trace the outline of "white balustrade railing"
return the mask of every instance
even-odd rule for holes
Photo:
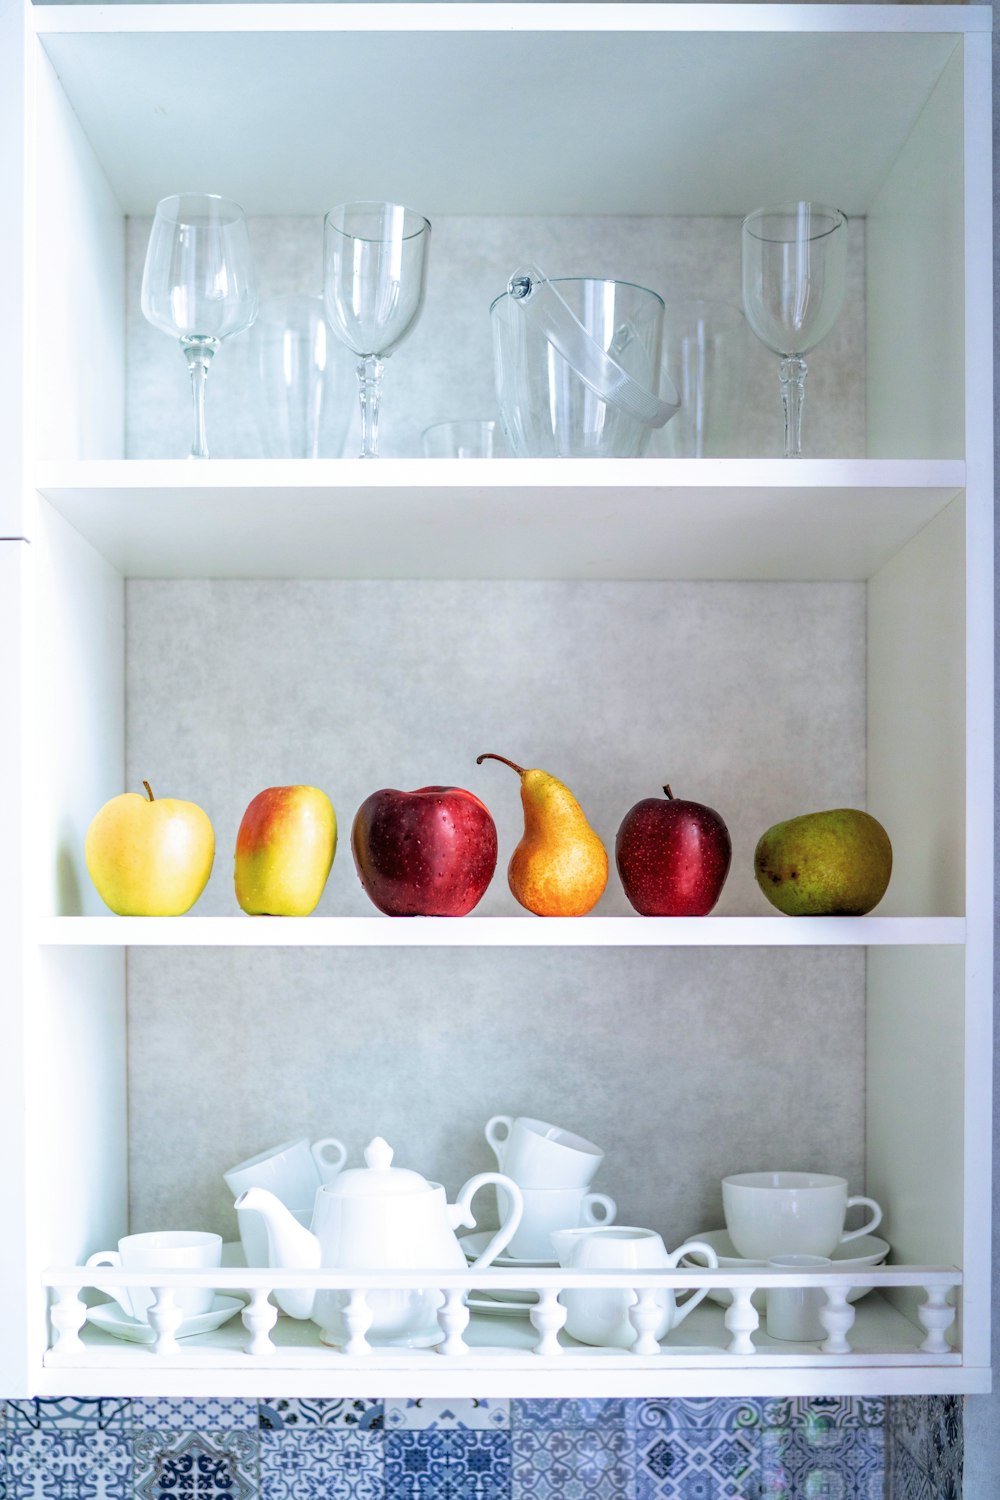
[[[568,1313],[559,1295],[562,1291],[627,1289],[636,1296],[628,1314],[636,1336],[630,1348],[615,1353],[639,1357],[657,1356],[671,1345],[670,1333],[661,1343],[653,1335],[661,1314],[656,1293],[668,1289],[678,1296],[704,1288],[732,1297],[721,1319],[730,1338],[719,1350],[735,1359],[754,1358],[761,1352],[753,1337],[762,1323],[752,1299],[755,1290],[807,1287],[827,1292],[819,1317],[827,1337],[817,1346],[821,1354],[845,1356],[852,1354],[851,1334],[857,1313],[848,1295],[852,1289],[918,1288],[925,1294],[915,1312],[925,1336],[917,1347],[923,1356],[955,1357],[947,1336],[957,1313],[948,1296],[962,1284],[962,1272],[945,1266],[880,1266],[845,1272],[679,1269],[636,1271],[489,1268],[482,1270],[347,1272],[341,1271],[226,1268],[131,1272],[104,1266],[48,1270],[41,1280],[51,1291],[52,1351],[58,1355],[80,1355],[87,1349],[81,1337],[88,1309],[80,1294],[100,1281],[102,1291],[153,1286],[155,1299],[147,1314],[154,1341],[145,1347],[155,1355],[177,1354],[179,1347],[176,1333],[184,1318],[173,1294],[184,1289],[211,1287],[217,1293],[241,1294],[249,1299],[241,1315],[246,1334],[245,1355],[263,1360],[275,1352],[273,1333],[279,1312],[270,1294],[276,1289],[344,1292],[342,1318],[350,1336],[342,1348],[330,1351],[332,1357],[365,1357],[374,1351],[367,1335],[373,1321],[369,1292],[440,1290],[442,1300],[437,1315],[443,1338],[433,1352],[449,1359],[467,1354],[470,1347],[464,1338],[471,1317],[465,1298],[469,1292],[536,1292],[538,1300],[523,1309],[537,1337],[530,1352],[547,1359],[588,1352],[575,1343],[568,1347],[559,1337]]]

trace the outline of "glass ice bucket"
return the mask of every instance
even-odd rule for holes
[[[654,427],[662,426],[677,409],[674,392],[659,400],[664,303],[654,291],[631,283],[597,278],[546,278],[527,272],[514,275],[507,290],[491,304],[495,381],[501,422],[514,457],[628,458],[643,455]]]

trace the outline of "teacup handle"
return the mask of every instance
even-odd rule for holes
[[[510,1206],[506,1217],[496,1233],[479,1256],[472,1264],[470,1269],[483,1268],[489,1265],[507,1246],[517,1229],[523,1213],[523,1198],[520,1187],[510,1178],[498,1172],[478,1173],[462,1187],[454,1205],[450,1205],[449,1212],[453,1229],[461,1226],[475,1228],[476,1220],[470,1209],[471,1199],[480,1188],[490,1183],[496,1184],[503,1189]]]
[[[102,1265],[121,1269],[122,1263],[120,1252],[110,1250],[95,1253],[88,1257],[85,1263],[87,1267],[98,1266]],[[120,1306],[127,1316],[132,1316],[130,1308],[122,1299],[128,1299],[128,1291],[122,1288],[114,1289],[94,1282],[95,1289],[107,1295]]]
[[[615,1218],[617,1209],[615,1201],[608,1195],[596,1192],[590,1192],[583,1198],[581,1208],[581,1226],[589,1225],[612,1224]],[[598,1208],[603,1209],[603,1213],[599,1215],[593,1211]]]
[[[493,1150],[499,1167],[502,1171],[503,1167],[504,1149],[509,1138],[514,1121],[513,1116],[499,1114],[492,1117],[487,1123],[484,1130],[485,1137]],[[505,1129],[502,1135],[498,1134],[498,1130],[501,1126]]]
[[[854,1196],[847,1199],[846,1207],[850,1207],[863,1204],[869,1206],[873,1211],[873,1216],[869,1222],[857,1229],[841,1234],[840,1243],[844,1243],[872,1232],[878,1227],[882,1220],[883,1215],[880,1205],[873,1199],[863,1196]]]
[[[338,1138],[328,1137],[316,1141],[309,1147],[322,1184],[329,1183],[341,1170],[347,1157],[347,1149]]]
[[[667,1256],[667,1267],[675,1268],[683,1256],[696,1250],[705,1256],[709,1269],[718,1269],[718,1256],[714,1248],[703,1242],[689,1241]],[[677,1327],[692,1310],[708,1295],[710,1287],[704,1287],[690,1294],[684,1302],[675,1302],[676,1314],[671,1328]]]

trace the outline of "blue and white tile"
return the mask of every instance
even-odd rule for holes
[[[16,1430],[7,1433],[7,1493],[10,1500],[132,1500],[132,1451],[128,1434],[95,1429]]]
[[[311,1423],[304,1425],[262,1430],[260,1438],[260,1500],[384,1500],[385,1490],[383,1436],[380,1431]]]
[[[258,1500],[258,1433],[239,1429],[203,1431],[170,1429],[161,1431],[138,1430],[133,1434],[134,1500],[237,1500]]]
[[[38,1398],[27,1400],[9,1400],[6,1404],[7,1428],[11,1431],[100,1431],[127,1432],[131,1424],[131,1402],[125,1398],[84,1399],[65,1397],[61,1398]]]
[[[256,1400],[208,1398],[132,1398],[132,1420],[135,1428],[159,1431],[174,1430],[196,1431],[241,1429],[252,1430],[258,1427],[258,1406]]]
[[[534,1427],[523,1426],[512,1431],[512,1500],[625,1500],[631,1493],[630,1445],[623,1423],[598,1424],[588,1426]]]
[[[883,1500],[885,1484],[884,1433],[870,1428],[817,1429],[804,1426],[770,1429],[762,1434],[763,1500]]]
[[[624,1427],[629,1408],[643,1404],[616,1398],[594,1398],[572,1399],[555,1398],[527,1400],[518,1399],[511,1402],[511,1425],[513,1429],[540,1430],[560,1430],[579,1427],[613,1426]]]
[[[442,1429],[478,1431],[505,1430],[511,1426],[511,1401],[499,1398],[487,1399],[462,1398],[453,1400],[438,1398],[386,1398],[384,1417],[386,1430],[413,1430]]]
[[[702,1428],[697,1430],[664,1429],[642,1454],[635,1469],[635,1500],[759,1500],[762,1480],[759,1436],[755,1430],[731,1430]]]
[[[419,1430],[387,1430],[384,1437],[386,1500],[511,1500],[511,1433],[496,1431],[475,1431],[435,1428]]]
[[[886,1399],[882,1397],[814,1397],[777,1398],[759,1403],[763,1411],[762,1425],[767,1428],[782,1427],[799,1427],[818,1432],[854,1428],[884,1428],[886,1412]]]
[[[692,1398],[675,1397],[667,1399],[642,1399],[627,1403],[627,1420],[637,1454],[640,1458],[650,1442],[663,1433],[680,1432],[733,1431],[756,1428],[768,1424],[768,1408],[789,1404],[766,1401],[762,1399]]]
[[[266,1398],[259,1401],[258,1416],[261,1431],[279,1431],[286,1428],[329,1427],[369,1431],[379,1431],[384,1423],[384,1402],[376,1398]]]

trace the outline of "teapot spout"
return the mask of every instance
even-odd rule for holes
[[[268,1248],[267,1263],[272,1268],[302,1270],[318,1269],[321,1264],[321,1246],[317,1237],[301,1225],[293,1214],[273,1193],[258,1187],[252,1187],[241,1194],[235,1201],[237,1215],[249,1214],[258,1216],[265,1228]],[[304,1289],[276,1289],[273,1294],[279,1308],[289,1316],[307,1320],[312,1314],[315,1292]]]

